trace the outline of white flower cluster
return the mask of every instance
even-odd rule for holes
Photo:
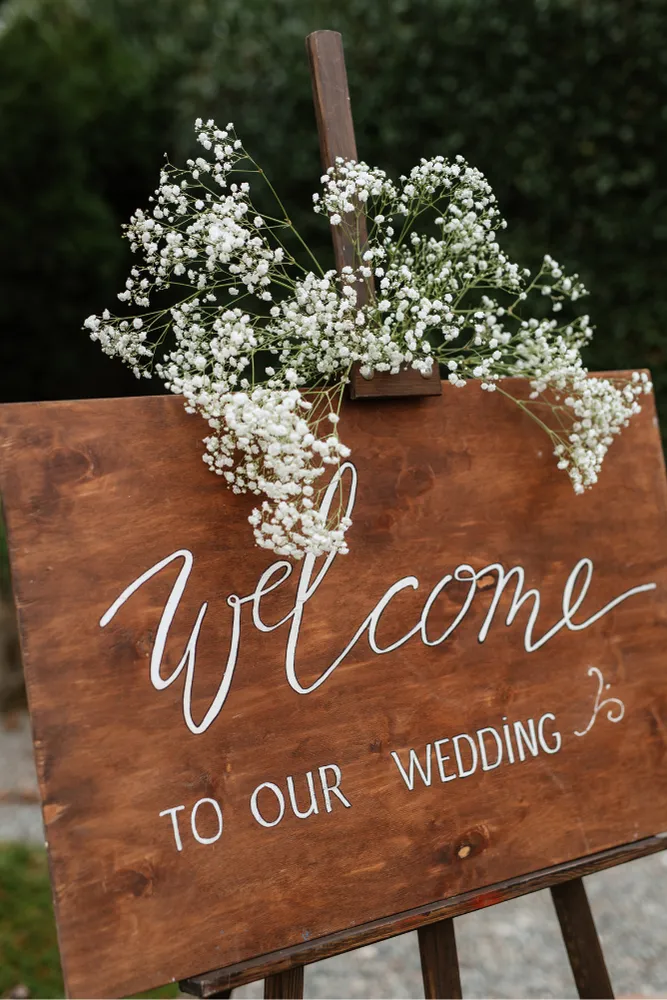
[[[370,167],[363,162],[347,161],[337,157],[336,166],[330,168],[321,178],[323,189],[322,197],[317,193],[313,195],[314,211],[326,213],[332,225],[340,225],[344,222],[355,229],[359,211],[371,198],[376,207],[394,201],[398,196],[397,190],[384,171]]]
[[[143,268],[133,268],[118,300],[149,310],[151,293],[186,281],[190,290],[213,292],[209,303],[217,302],[215,293],[225,289],[234,297],[241,291],[267,301],[272,300],[271,283],[285,279],[285,250],[280,246],[272,246],[262,231],[264,220],[251,210],[248,182],[235,183],[229,179],[235,165],[247,157],[230,124],[222,131],[210,120],[205,126],[199,119],[196,123],[197,138],[206,151],[212,151],[212,162],[202,157],[188,161],[187,172],[168,167],[161,170],[159,187],[151,200],[153,204],[151,211],[136,210],[125,231],[133,252],[143,254]],[[132,319],[118,319],[105,310],[101,317],[90,316],[84,323],[105,352],[128,363],[136,375],[147,374],[146,361],[155,355],[155,337],[151,344],[151,334],[160,334],[164,327],[164,310],[143,314]],[[214,182],[222,191],[219,195],[209,190],[208,181]],[[187,312],[188,300],[181,308]]]
[[[234,492],[250,491],[266,497],[260,508],[253,511],[249,522],[254,526],[257,544],[288,556],[304,550],[320,556],[333,550],[346,552],[345,533],[350,521],[344,518],[332,525],[328,524],[314,501],[314,485],[326,465],[336,465],[350,453],[333,432],[325,439],[315,437],[306,416],[313,405],[297,389],[275,390],[258,386],[251,391],[229,394],[216,401],[220,416],[209,416],[209,422],[219,433],[206,439],[207,451],[204,459],[213,470],[222,473]],[[312,459],[315,454],[323,464],[317,466]],[[238,461],[235,456],[240,450],[242,456]]]
[[[322,177],[322,193],[313,195],[314,210],[344,231],[354,250],[355,266],[324,273],[290,221],[272,185],[242,145],[230,123],[224,130],[198,119],[195,134],[206,155],[188,161],[186,171],[166,166],[148,212],[137,210],[125,231],[133,250],[144,259],[132,270],[119,300],[139,310],[132,316],[89,316],[84,325],[106,353],[122,358],[138,376],[156,374],[211,426],[203,460],[236,492],[251,492],[263,499],[250,518],[257,544],[293,558],[346,551],[344,502],[325,511],[320,506],[326,472],[350,455],[338,434],[340,404],[354,364],[364,376],[411,367],[425,374],[441,364],[452,384],[461,388],[473,377],[487,390],[509,394],[503,379],[516,374],[530,382],[530,398],[515,400],[551,436],[558,467],[567,470],[577,493],[594,484],[612,439],[639,408],[638,396],[651,388],[645,375],[634,374],[630,383],[588,378],[580,354],[592,331],[586,315],[559,326],[556,318],[524,318],[527,298],[543,296],[554,315],[586,293],[576,275],[569,278],[549,255],[533,279],[501,250],[496,235],[505,226],[486,178],[461,158],[423,160],[396,184],[381,170],[342,159]],[[255,174],[265,185],[276,206],[273,213],[254,208],[249,177]],[[182,287],[181,299],[169,308],[150,310],[153,293]],[[430,221],[431,234],[416,228],[421,219]],[[304,267],[304,252],[314,269]]]
[[[557,331],[555,321],[523,321],[517,337],[515,370],[530,377],[530,401],[539,401],[549,396],[552,424],[546,428],[552,440],[559,469],[567,470],[576,493],[582,493],[597,482],[603,460],[614,438],[628,423],[631,416],[639,412],[638,397],[651,391],[652,387],[645,373],[634,373],[630,382],[620,384],[609,378],[589,378],[580,356],[580,348],[592,335],[587,316],[582,316],[562,333]]]

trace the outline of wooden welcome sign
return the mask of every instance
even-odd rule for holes
[[[223,988],[538,887],[662,848],[667,822],[667,485],[652,399],[614,445],[596,488],[580,498],[555,468],[541,429],[500,394],[420,385],[403,380],[403,390],[423,398],[347,402],[341,424],[354,458],[335,473],[322,504],[342,501],[351,517],[350,555],[291,563],[254,546],[247,518],[254,501],[225,490],[199,459],[203,424],[172,397],[8,405],[0,408],[0,472],[65,978],[70,996],[119,996],[190,976],[189,990],[209,997]],[[595,983],[574,967],[582,995],[612,995],[601,958]],[[316,87],[347,94],[337,75],[315,74]],[[565,908],[558,910],[572,958],[575,937]],[[445,987],[427,983],[427,996],[458,995]],[[319,102],[320,136],[332,135]],[[584,897],[574,924],[585,927]]]
[[[667,674],[667,498],[658,432],[650,403],[617,442],[597,488],[580,498],[554,469],[539,429],[504,399],[445,385],[442,398],[349,404],[342,420],[356,460],[339,472],[353,521],[349,555],[293,564],[253,547],[246,520],[252,502],[222,489],[199,458],[200,423],[173,397],[7,406],[1,410],[1,472],[65,974],[72,996],[115,996],[247,959],[657,833],[667,827]]]

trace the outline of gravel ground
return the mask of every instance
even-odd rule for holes
[[[28,841],[32,843],[44,843],[44,838],[32,747],[29,719],[25,712],[0,715],[0,840]]]
[[[576,991],[548,891],[540,892],[456,919],[456,929],[464,997],[469,998],[576,998]],[[667,852],[588,877],[586,884],[617,996],[667,997]],[[305,996],[312,998],[423,998],[416,934],[409,934],[316,964],[305,970]],[[19,715],[0,721],[0,840],[19,839],[42,844],[43,837],[27,716]],[[261,998],[262,984],[252,984],[234,992],[237,998]]]

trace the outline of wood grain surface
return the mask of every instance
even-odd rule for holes
[[[652,401],[613,446],[597,488],[578,498],[554,464],[543,434],[506,399],[444,385],[442,397],[346,404],[340,425],[359,475],[348,557],[337,557],[318,581],[314,567],[296,641],[293,687],[285,664],[303,563],[265,578],[254,610],[234,599],[258,593],[258,582],[276,560],[254,546],[246,520],[253,499],[232,495],[199,458],[205,427],[171,397],[11,405],[0,408],[0,487],[4,500],[65,976],[71,996],[119,996],[284,950],[296,950],[401,913],[446,912],[446,901],[473,893],[478,906],[491,902],[478,890],[667,830],[667,674],[667,514],[665,476]],[[507,626],[514,584],[500,593],[494,564],[525,569],[525,588],[541,592],[533,639],[542,637],[562,619],[565,584],[581,558],[594,563],[589,590],[569,619],[579,627],[630,589],[654,583],[656,588],[631,594],[585,628],[561,627],[541,647],[526,653],[524,637],[535,599],[525,601]],[[545,743],[497,766],[472,770],[465,750],[486,730],[545,720]],[[140,585],[102,629],[100,619],[132,582],[179,550],[191,551],[194,562],[169,630],[157,690],[148,670],[164,609],[184,562],[175,559]],[[220,688],[239,607],[238,659],[226,700],[206,731],[193,733],[184,720],[184,668],[170,685],[200,617],[190,710],[195,728],[205,718]],[[262,826],[251,810],[252,795],[266,782],[282,790],[285,816],[274,826]],[[400,772],[413,748],[425,767],[427,745],[433,752],[429,785],[415,772],[412,792]],[[472,592],[470,607],[445,641],[428,647],[413,631],[432,595],[426,633],[432,642],[452,624]],[[266,786],[255,800],[267,823],[277,816],[276,796]],[[310,771],[318,809],[299,819],[290,805],[289,776],[300,812],[307,812]],[[595,698],[622,700],[623,718],[608,703],[594,717]],[[475,576],[443,583],[464,564]],[[400,580],[411,580],[384,603],[383,596]],[[446,757],[442,782],[433,747]],[[171,815],[178,819],[182,850],[178,850]],[[571,608],[581,588],[581,575],[571,588]],[[341,663],[316,687],[317,681],[338,658]],[[591,667],[605,678],[601,696]],[[214,805],[225,817],[221,837]]]

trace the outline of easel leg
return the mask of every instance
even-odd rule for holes
[[[304,966],[295,966],[283,972],[277,973],[266,978],[264,982],[264,1000],[302,1000],[304,985]]]
[[[423,927],[418,930],[419,943],[424,989],[426,1000],[459,1000],[462,996],[453,918],[448,918]]]
[[[580,997],[602,1000],[613,999],[614,995],[594,921],[583,882],[580,877],[551,887],[551,892],[578,991]]]

